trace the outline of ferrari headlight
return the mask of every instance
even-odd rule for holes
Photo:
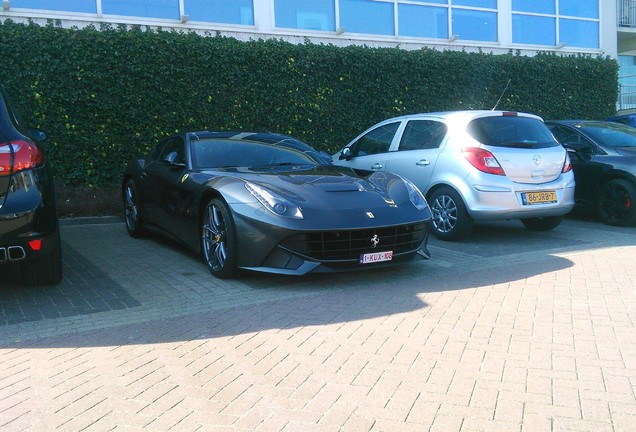
[[[301,209],[296,205],[278,194],[274,192],[252,183],[246,182],[245,187],[263,206],[273,213],[277,215],[294,219],[303,219],[303,215]]]
[[[428,206],[427,202],[425,198],[418,188],[409,180],[402,178],[404,182],[408,192],[410,200],[415,207],[419,210],[425,210]]]

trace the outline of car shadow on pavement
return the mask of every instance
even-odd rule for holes
[[[433,259],[399,266],[340,273],[318,274],[295,277],[247,272],[237,280],[221,281],[212,277],[197,256],[170,242],[157,238],[149,238],[141,241],[130,239],[116,229],[102,229],[101,241],[117,243],[120,248],[130,246],[155,253],[180,272],[165,269],[165,273],[151,272],[157,280],[150,281],[148,291],[164,289],[169,299],[169,305],[162,296],[146,296],[149,292],[137,291],[136,284],[114,274],[109,274],[96,265],[103,257],[77,253],[70,242],[65,244],[65,265],[74,265],[70,272],[88,272],[92,277],[78,276],[92,292],[103,297],[128,300],[113,307],[67,315],[41,314],[34,326],[55,326],[55,333],[40,329],[21,329],[12,338],[10,322],[4,328],[10,332],[0,339],[0,345],[24,346],[33,347],[71,347],[169,343],[311,326],[335,325],[371,319],[388,319],[408,312],[423,316],[430,310],[429,298],[438,301],[442,293],[457,290],[473,290],[476,296],[499,291],[503,293],[518,283],[539,283],[553,273],[571,267],[572,261],[549,253],[555,243],[553,237],[538,241],[546,250],[521,261],[481,253],[478,245],[489,239],[493,248],[503,240],[536,249],[532,235],[513,227],[508,234],[495,234],[497,227],[485,227],[476,229],[474,238],[465,242],[449,244],[432,241]],[[26,309],[41,305],[40,301],[30,302],[38,288],[24,290],[14,289],[0,297],[0,308],[10,297]],[[130,249],[126,257],[132,266],[152,256],[130,254]],[[64,294],[70,281],[66,279],[56,290]],[[198,291],[187,290],[189,281]],[[46,306],[56,308],[54,298]],[[511,232],[522,239],[512,241]],[[6,284],[0,282],[0,290],[6,291]],[[50,293],[45,287],[39,294]]]

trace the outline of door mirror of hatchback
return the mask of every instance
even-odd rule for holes
[[[33,140],[39,142],[46,140],[47,136],[45,132],[40,129],[36,128],[29,128],[27,131],[27,136]]]

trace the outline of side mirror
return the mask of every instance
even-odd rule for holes
[[[352,156],[350,147],[345,147],[341,152],[339,159],[341,160],[345,159],[346,160],[350,160]]]
[[[33,140],[37,142],[41,142],[45,140],[46,140],[47,137],[45,132],[40,129],[34,128],[29,128],[27,131],[27,136]]]
[[[177,162],[178,155],[177,152],[173,151],[174,152],[170,152],[164,159],[164,162],[169,165],[173,167],[182,168],[180,167],[185,167],[185,163]]]
[[[563,143],[563,147],[570,153],[591,153],[592,149],[588,144],[576,142],[565,142],[567,143]]]

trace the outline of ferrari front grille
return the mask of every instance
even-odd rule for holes
[[[428,223],[417,223],[390,227],[356,230],[309,232],[297,234],[288,238],[281,243],[281,247],[309,258],[321,261],[358,261],[361,254],[384,251],[392,251],[396,255],[417,251],[427,235]]]

